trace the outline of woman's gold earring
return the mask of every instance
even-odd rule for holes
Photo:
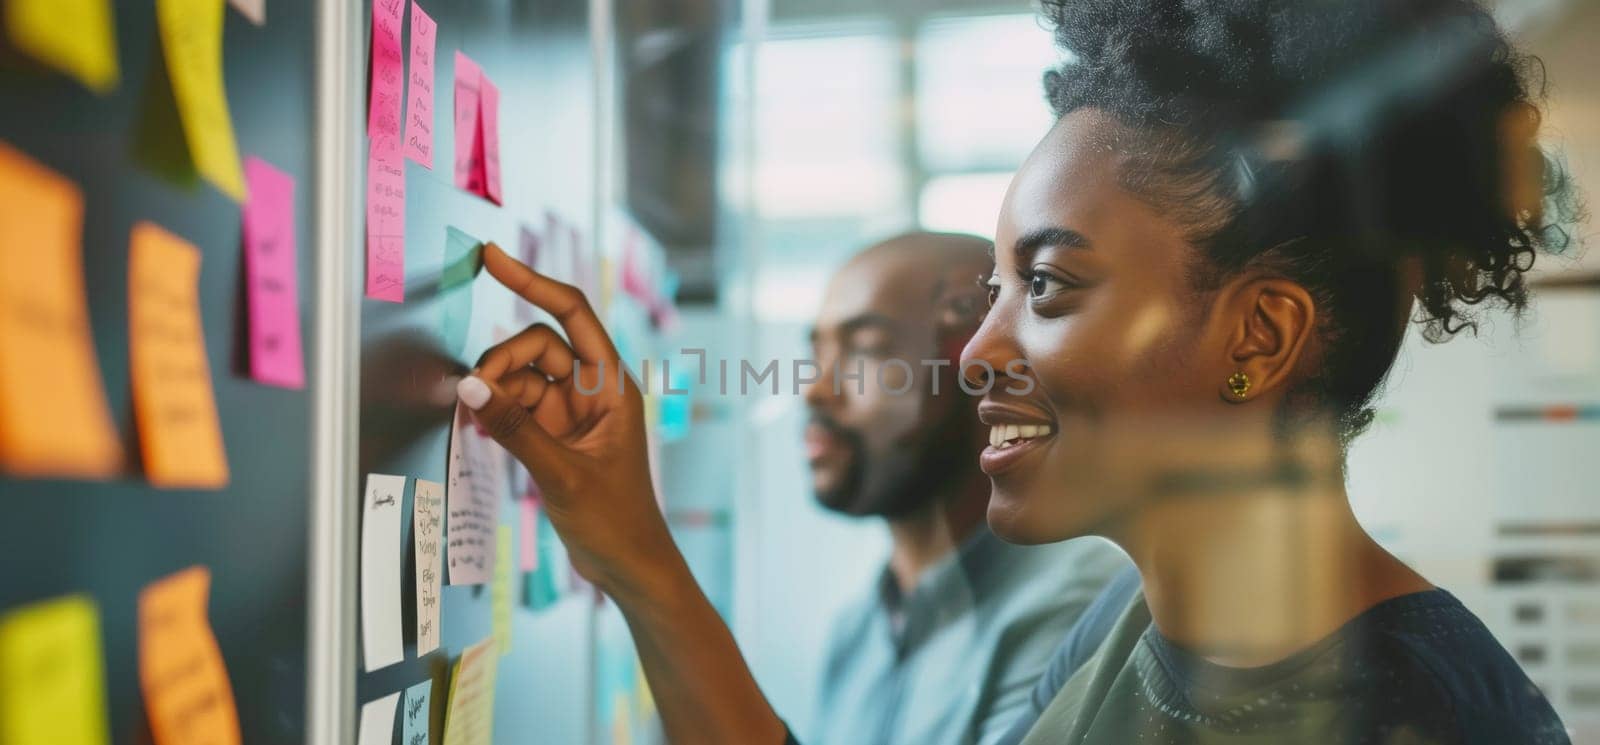
[[[1245,398],[1251,387],[1251,382],[1247,374],[1241,371],[1233,374],[1227,380],[1227,386],[1234,396],[1241,399]]]

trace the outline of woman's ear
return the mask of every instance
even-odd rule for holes
[[[1242,280],[1230,295],[1226,309],[1229,327],[1225,352],[1233,371],[1227,379],[1217,381],[1217,387],[1224,400],[1241,403],[1284,391],[1291,381],[1302,357],[1310,347],[1316,324],[1316,306],[1310,294],[1301,284],[1279,277],[1256,277]]]

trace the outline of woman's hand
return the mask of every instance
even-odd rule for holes
[[[569,551],[576,570],[611,595],[651,585],[650,572],[679,563],[668,528],[654,498],[649,467],[641,393],[623,370],[617,351],[581,291],[535,272],[491,243],[484,248],[484,266],[493,277],[527,301],[553,315],[570,339],[570,344],[548,325],[538,323],[486,351],[471,374],[458,385],[458,396],[488,433],[527,467],[543,493],[545,510]]]
[[[782,743],[787,730],[762,695],[728,629],[692,577],[655,502],[649,471],[641,394],[622,369],[617,352],[580,291],[538,274],[489,243],[484,250],[485,267],[496,279],[528,301],[553,315],[567,333],[570,344],[548,326],[536,325],[490,349],[458,387],[458,397],[501,445],[524,463],[540,486],[551,521],[565,542],[575,567],[616,601],[628,623],[669,742]]]

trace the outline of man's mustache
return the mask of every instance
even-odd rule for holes
[[[842,441],[853,451],[860,451],[864,444],[864,438],[858,431],[842,425],[825,412],[813,411],[810,414],[810,423],[820,427],[830,435]]]

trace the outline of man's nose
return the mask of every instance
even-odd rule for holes
[[[826,409],[835,403],[837,396],[834,389],[833,380],[834,369],[836,365],[832,355],[817,354],[813,361],[817,367],[816,379],[812,382],[805,384],[803,391],[803,400],[810,409]]]

